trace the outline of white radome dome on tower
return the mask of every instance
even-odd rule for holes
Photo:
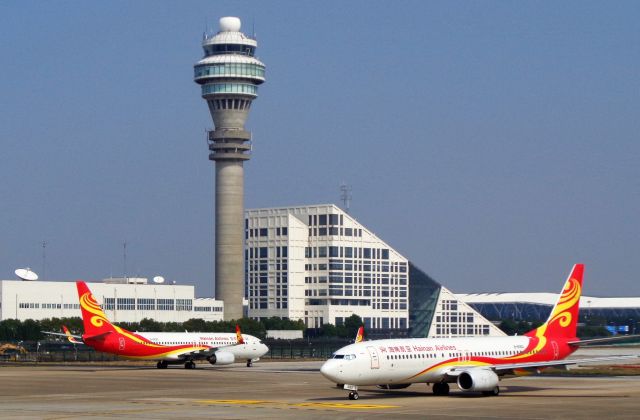
[[[220,31],[223,32],[239,32],[241,28],[241,20],[237,17],[223,17],[219,19]]]

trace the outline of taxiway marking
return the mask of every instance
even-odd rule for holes
[[[250,405],[263,407],[272,406],[282,406],[298,408],[327,408],[351,410],[365,410],[376,409],[397,408],[400,406],[392,405],[365,404],[351,403],[341,403],[337,402],[333,403],[317,402],[311,402],[295,403],[283,401],[255,400],[196,400],[195,403],[210,405]]]

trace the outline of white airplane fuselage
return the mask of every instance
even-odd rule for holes
[[[235,360],[252,360],[257,359],[268,352],[268,347],[259,339],[253,335],[242,334],[244,344],[237,344],[237,337],[235,333],[189,333],[145,332],[136,333],[154,343],[168,346],[185,344],[186,345],[216,347],[221,351],[228,352],[234,355]],[[180,359],[177,355],[167,355],[166,360]]]
[[[349,345],[338,350],[321,368],[321,373],[332,382],[341,384],[362,385],[433,383],[442,381],[446,371],[454,365],[458,367],[475,367],[546,360],[557,360],[566,357],[575,350],[562,341],[553,341],[536,350],[537,337],[515,336],[513,337],[484,337],[421,339],[395,339],[367,341]]]

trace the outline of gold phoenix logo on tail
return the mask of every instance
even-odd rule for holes
[[[571,278],[567,283],[559,300],[558,303],[549,319],[548,324],[551,324],[557,321],[561,327],[566,327],[572,322],[572,315],[570,311],[579,301],[581,294],[581,285],[575,278]]]
[[[356,335],[355,342],[356,343],[362,342],[364,339],[364,327],[362,326],[360,326],[358,330]]]
[[[103,327],[105,323],[110,324],[100,306],[96,300],[91,292],[86,292],[80,297],[79,302],[82,308],[93,315],[90,319],[91,324],[97,328]]]

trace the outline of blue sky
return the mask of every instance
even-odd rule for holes
[[[344,181],[353,186],[352,215],[453,292],[512,291],[557,291],[574,261],[586,263],[585,293],[604,296],[640,295],[637,262],[640,256],[640,77],[640,2],[434,2],[412,1],[296,2],[137,1],[81,2],[0,2],[0,55],[3,65],[0,80],[0,278],[11,279],[15,268],[29,266],[42,275],[42,240],[46,241],[46,278],[95,280],[123,274],[123,241],[127,241],[127,273],[197,284],[198,296],[213,294],[213,164],[208,161],[204,133],[213,124],[192,74],[192,66],[201,56],[202,31],[216,28],[219,16],[240,16],[245,31],[258,35],[258,56],[267,66],[267,82],[261,86],[247,125],[253,132],[253,158],[244,166],[247,208],[339,202],[339,184]]]

